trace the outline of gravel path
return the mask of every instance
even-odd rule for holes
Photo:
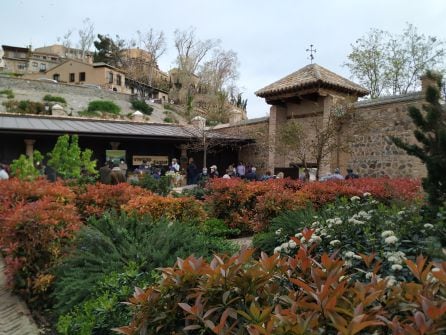
[[[36,325],[33,320],[25,303],[21,301],[18,297],[12,294],[10,290],[6,286],[6,279],[4,273],[5,265],[2,257],[0,255],[0,335],[35,335],[40,334]]]

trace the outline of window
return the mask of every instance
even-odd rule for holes
[[[42,56],[42,58],[46,60],[48,58],[46,56]]]
[[[26,64],[24,63],[19,63],[18,65],[18,69],[21,70],[25,70],[26,68]]]
[[[54,74],[53,76],[53,80],[59,81],[60,79],[60,75],[58,74]]]
[[[121,86],[121,75],[117,75],[116,78],[116,84],[120,86]]]
[[[41,72],[45,72],[46,70],[46,64],[44,63],[40,63],[40,66],[39,71]]]
[[[37,68],[38,64],[37,62],[32,62],[32,66],[36,68]]]
[[[55,57],[51,57],[52,62],[53,61],[57,61],[57,58]]]
[[[113,72],[109,72],[108,75],[108,80],[109,84],[113,84]]]
[[[75,82],[75,73],[70,73],[69,76],[69,82]]]
[[[86,80],[86,76],[85,72],[80,72],[79,75],[79,81],[84,81]]]

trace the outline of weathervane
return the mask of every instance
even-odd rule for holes
[[[316,53],[316,49],[313,49],[313,46],[315,45],[311,44],[310,43],[310,48],[305,50],[307,51],[305,52],[309,52],[310,54],[309,59],[310,57],[310,62],[312,65],[312,63],[314,59],[314,54],[312,53]]]

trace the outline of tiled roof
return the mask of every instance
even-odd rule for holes
[[[255,92],[256,95],[260,97],[267,97],[287,93],[294,92],[298,93],[299,90],[310,88],[321,87],[336,88],[362,96],[368,94],[368,90],[361,86],[319,65],[315,64],[310,64],[287,76]]]
[[[66,133],[75,134],[102,135],[111,135],[119,137],[167,138],[190,139],[199,136],[198,132],[191,126],[186,126],[166,124],[144,123],[128,121],[97,120],[67,117],[40,116],[32,115],[24,115],[0,114],[0,132],[8,132],[21,133],[26,132],[52,134],[62,134]],[[226,136],[208,131],[207,137],[229,138],[234,139],[234,136]]]

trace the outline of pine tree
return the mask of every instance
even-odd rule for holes
[[[409,108],[409,114],[416,128],[414,134],[419,143],[415,144],[404,143],[400,138],[392,138],[395,145],[404,150],[410,155],[417,157],[425,164],[427,171],[427,176],[423,179],[422,184],[425,191],[428,195],[428,201],[434,210],[445,204],[446,194],[446,112],[440,102],[440,90],[442,78],[438,73],[427,72],[426,77],[436,82],[437,86],[430,85],[425,92],[425,96],[427,103],[423,105],[423,111],[413,106]]]

